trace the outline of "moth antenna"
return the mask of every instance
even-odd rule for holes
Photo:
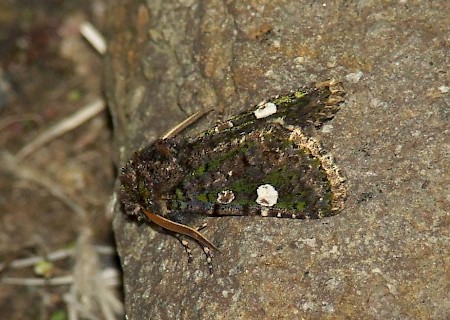
[[[192,228],[175,222],[153,213],[145,209],[143,209],[144,214],[154,223],[163,228],[176,233],[183,234],[192,238],[202,244],[210,248],[219,252],[221,251],[217,247],[198,231]]]
[[[213,110],[212,108],[208,108],[208,109],[201,110],[195,113],[165,133],[160,139],[165,140],[173,137],[184,130],[191,125],[196,122],[201,118]]]

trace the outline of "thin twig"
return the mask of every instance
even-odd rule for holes
[[[80,27],[80,32],[83,36],[100,55],[102,55],[105,53],[107,48],[105,39],[104,38],[101,34],[91,23],[87,22],[83,22]]]
[[[26,180],[31,181],[47,189],[53,196],[57,198],[67,206],[81,217],[86,216],[86,212],[80,205],[70,198],[64,190],[63,186],[58,184],[47,177],[42,172],[32,168],[25,165],[19,164],[14,156],[5,151],[0,154],[0,164],[2,164],[4,168],[19,177]]]
[[[48,285],[53,286],[68,285],[73,283],[74,279],[73,275],[66,275],[68,276],[57,277],[48,279],[36,278],[24,278],[6,277],[0,278],[0,282],[4,284],[16,285],[31,286],[46,286]]]
[[[0,283],[12,285],[31,286],[47,286],[45,285],[55,286],[68,285],[73,284],[75,280],[73,275],[65,275],[67,276],[56,277],[47,279],[35,277],[29,278],[7,277],[3,277],[0,279]],[[120,275],[117,271],[112,268],[109,268],[102,271],[99,275],[99,279],[105,287],[116,287],[121,284]]]
[[[42,146],[46,144],[57,137],[62,135],[74,129],[95,116],[101,112],[105,109],[105,102],[101,99],[96,99],[96,100],[87,105],[83,108],[51,127],[25,146],[17,153],[15,157],[17,161],[21,161],[26,157]]]
[[[7,267],[13,269],[25,268],[29,267],[34,266],[42,261],[52,261],[52,262],[64,259],[69,257],[73,257],[75,251],[73,247],[68,249],[61,249],[50,253],[44,257],[40,256],[36,256],[20,259],[14,260],[9,263],[0,263],[0,271]],[[112,255],[117,253],[114,248],[110,246],[103,246],[97,245],[99,246],[94,246],[95,250],[101,255]]]

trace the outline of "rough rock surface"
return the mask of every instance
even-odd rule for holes
[[[110,50],[106,60],[106,91],[111,109],[121,164],[125,162],[135,148],[150,143],[168,129],[194,112],[211,106],[216,110],[186,133],[197,132],[274,94],[282,93],[306,83],[332,78],[342,79],[347,92],[347,101],[334,120],[316,135],[333,154],[348,179],[349,195],[346,208],[340,215],[319,221],[302,221],[253,217],[210,218],[204,234],[221,247],[222,253],[214,256],[214,274],[210,277],[201,248],[194,248],[195,259],[190,265],[179,241],[153,226],[130,221],[118,208],[114,225],[118,247],[124,270],[127,314],[130,319],[444,319],[450,318],[449,281],[450,135],[449,81],[449,2],[444,0],[431,2],[411,1],[220,1],[162,1],[126,1],[109,12]]]

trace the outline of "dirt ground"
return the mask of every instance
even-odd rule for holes
[[[102,96],[102,56],[80,34],[80,26],[87,21],[102,31],[106,4],[102,1],[64,1],[47,0],[43,1],[0,1],[0,309],[1,319],[50,319],[57,320],[70,318],[111,319],[122,317],[121,278],[112,237],[109,204],[116,169],[111,159],[111,125]]]

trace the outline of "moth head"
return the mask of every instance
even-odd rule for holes
[[[137,161],[134,156],[121,170],[120,177],[120,200],[126,213],[131,216],[134,216],[140,219],[144,218],[143,208],[151,208],[153,204],[153,192],[151,176],[146,169],[144,164]]]

